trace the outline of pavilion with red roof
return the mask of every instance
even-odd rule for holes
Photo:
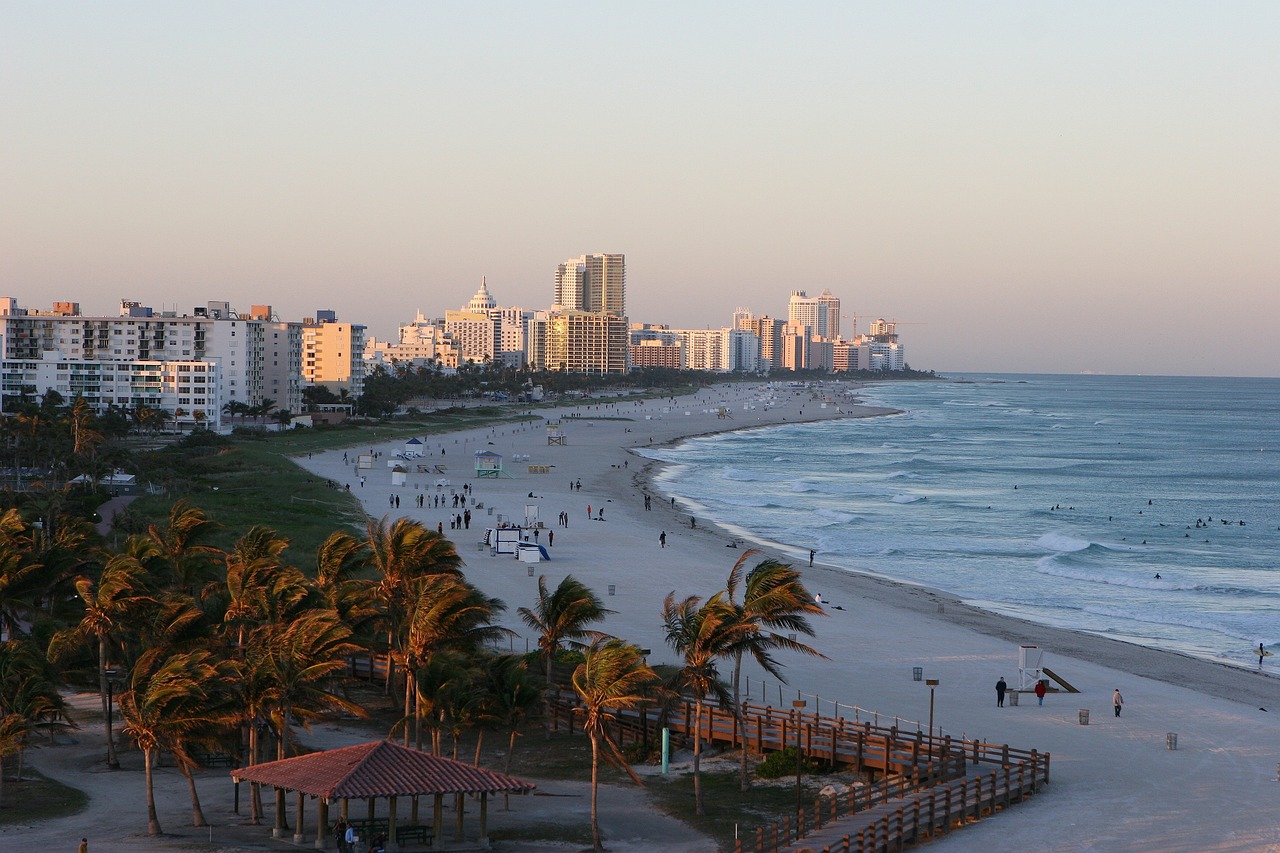
[[[298,795],[294,843],[305,843],[305,804],[307,796],[319,801],[314,847],[324,850],[328,842],[330,805],[338,802],[342,818],[357,826],[367,837],[378,831],[385,832],[388,851],[400,850],[401,842],[407,838],[431,842],[432,849],[442,849],[443,821],[443,799],[446,794],[480,796],[479,842],[487,848],[487,798],[490,793],[528,793],[536,787],[530,782],[382,740],[234,769],[231,774],[235,780],[272,786],[281,792],[294,792]],[[428,826],[397,823],[398,798],[413,797],[412,822],[417,819],[417,797],[425,795],[434,797],[433,822]],[[367,800],[368,819],[355,819],[348,817],[348,802],[353,799]],[[283,809],[277,809],[274,834],[281,838],[285,829]],[[376,801],[388,799],[386,821],[376,819]],[[463,810],[459,807],[455,838],[463,840]]]

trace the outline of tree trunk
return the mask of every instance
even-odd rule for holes
[[[694,748],[693,771],[695,802],[695,813],[699,816],[705,816],[700,771],[701,745],[701,728],[702,702],[695,703],[694,728]]]
[[[153,784],[153,772],[155,748],[146,748],[144,752],[145,774],[148,821],[148,835],[157,836],[162,834],[161,828],[158,818],[155,804]]]
[[[509,746],[505,760],[504,771],[504,775],[510,775],[511,769],[512,758],[518,734],[518,730],[513,725],[509,740]],[[504,798],[503,811],[509,811],[509,792],[504,792]]]
[[[485,733],[483,729],[479,729],[477,732],[477,741],[475,755],[474,766],[479,767],[483,742]]]
[[[119,769],[119,763],[115,748],[112,727],[111,700],[108,689],[106,666],[106,655],[107,645],[105,636],[100,636],[98,655],[100,694],[107,745],[107,764],[110,769]]]
[[[280,736],[277,757],[279,761],[288,757],[289,736],[291,709],[291,703],[285,702],[281,708],[281,713]]]
[[[594,732],[591,736],[592,755],[590,817],[594,851],[604,851],[598,820],[598,779],[599,757],[598,736]]]
[[[742,653],[738,652],[735,656],[735,660],[732,683],[734,712],[737,723],[738,734],[741,744],[740,767],[740,791],[745,792],[750,790],[750,781],[748,775],[748,740],[744,710],[741,700],[740,679],[741,675]]]
[[[251,820],[251,825],[260,825],[263,811],[262,807],[261,792],[259,783],[251,782],[250,790]],[[252,766],[258,763],[258,727],[251,718],[249,725],[249,765]]]
[[[192,825],[196,827],[204,827],[208,824],[203,814],[193,773],[189,764],[179,759],[178,764],[187,781],[192,803]]]
[[[405,671],[404,710],[404,729],[403,744],[406,748],[410,745],[412,724],[412,716],[414,706],[412,701],[413,695],[413,686],[414,678],[411,677],[407,665]]]

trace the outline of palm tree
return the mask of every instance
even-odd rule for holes
[[[388,668],[386,688],[389,695],[395,679],[394,669],[397,659],[403,662],[407,638],[410,598],[409,584],[414,578],[431,574],[460,574],[461,560],[451,542],[418,521],[403,517],[390,522],[385,515],[381,520],[369,520],[365,545],[368,550],[370,563],[375,571],[374,599],[379,607],[382,626],[385,631],[390,658]]]
[[[174,579],[180,588],[193,596],[199,594],[202,585],[213,577],[214,566],[211,557],[221,553],[216,547],[201,543],[220,526],[208,517],[203,510],[184,499],[178,499],[170,508],[166,527],[161,528],[153,524],[148,526],[148,533],[165,559]]]
[[[715,696],[722,704],[728,701],[729,695],[719,680],[716,664],[717,658],[729,655],[742,643],[749,631],[749,627],[737,620],[735,611],[720,592],[704,602],[698,596],[690,596],[678,602],[673,591],[664,600],[662,615],[668,644],[685,659],[683,665],[669,685],[683,693],[692,693],[695,703],[694,729],[693,733],[695,809],[698,816],[704,815],[700,769],[701,747],[701,725],[704,702],[708,696]]]
[[[737,621],[748,628],[732,655],[734,663],[732,679],[733,705],[742,742],[740,762],[740,788],[745,792],[749,787],[747,768],[747,742],[740,688],[742,662],[745,654],[750,654],[765,671],[785,682],[778,665],[768,652],[777,648],[812,656],[825,657],[810,646],[778,632],[814,636],[814,631],[806,616],[826,614],[802,583],[800,573],[790,565],[771,558],[763,559],[744,574],[744,567],[749,559],[760,552],[749,548],[735,563],[729,575],[725,592],[729,605],[735,609]],[[741,588],[742,602],[736,599]]]
[[[186,737],[211,725],[210,708],[221,704],[214,698],[224,687],[228,664],[218,662],[208,650],[202,650],[173,654],[170,649],[161,647],[146,652],[134,668],[127,691],[120,696],[121,713],[125,722],[124,733],[133,739],[144,753],[149,836],[161,835],[154,797],[154,769],[156,756],[161,749],[173,750],[180,764],[191,761],[184,748]]]
[[[497,656],[488,661],[484,669],[484,689],[489,707],[489,712],[496,722],[510,728],[509,741],[505,759],[504,773],[510,775],[512,759],[520,727],[541,703],[543,696],[543,685],[538,683],[538,676],[530,672],[524,656],[509,654]],[[509,807],[509,795],[504,795],[504,810]]]
[[[602,620],[614,611],[605,608],[600,598],[584,584],[571,575],[566,576],[552,593],[548,591],[546,575],[541,575],[538,581],[538,597],[534,608],[520,607],[517,612],[526,625],[539,634],[538,644],[548,688],[552,681],[552,665],[565,643],[581,645],[583,640],[590,640],[602,634],[590,630],[588,626]],[[550,697],[548,693],[546,719],[544,725],[546,738],[550,740]]]
[[[119,765],[114,746],[108,688],[108,650],[114,646],[118,652],[123,652],[124,636],[134,627],[130,624],[142,609],[155,601],[145,589],[148,572],[147,561],[156,557],[158,553],[151,541],[143,537],[132,536],[126,542],[125,549],[109,558],[97,581],[83,575],[75,581],[76,590],[86,606],[79,625],[56,634],[50,645],[49,658],[54,661],[71,641],[96,642],[100,693],[107,743],[107,764],[112,769],[118,769]]]
[[[584,716],[583,728],[591,740],[592,754],[591,793],[591,825],[594,851],[604,851],[598,818],[598,775],[602,741],[606,749],[605,758],[624,771],[639,785],[644,785],[626,761],[609,731],[616,710],[635,707],[646,700],[645,690],[657,680],[657,675],[645,662],[640,649],[617,638],[598,636],[584,650],[584,662],[578,665],[573,674],[571,684],[582,703],[580,709]]]
[[[408,635],[402,664],[409,675],[430,663],[435,655],[442,653],[465,653],[472,656],[487,643],[510,633],[507,629],[493,625],[494,619],[505,610],[505,604],[496,598],[489,598],[458,575],[428,575],[413,579],[409,585]],[[405,717],[407,723],[411,713],[419,725],[417,732],[420,744],[420,695],[416,690],[418,678],[406,678]],[[409,732],[406,724],[405,742],[409,742]]]
[[[26,531],[26,526],[17,510],[12,508],[0,516],[0,639],[11,639],[20,631],[26,614],[33,608],[43,585],[43,566],[32,558],[34,543]]]
[[[8,640],[0,644],[0,781],[4,776],[3,759],[6,754],[18,753],[19,761],[16,777],[21,781],[23,752],[27,736],[38,729],[52,732],[74,728],[74,724],[65,717],[66,704],[43,655],[30,640]]]

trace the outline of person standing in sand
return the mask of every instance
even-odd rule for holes
[[[997,707],[1003,707],[1005,695],[1007,688],[1007,684],[1002,676],[998,681],[995,686],[997,697]]]
[[[1043,680],[1038,680],[1034,689],[1034,692],[1038,700],[1038,704],[1042,706],[1047,691],[1046,682]]]
[[[660,533],[659,539],[661,548],[665,549],[666,545],[667,537],[665,530]]]
[[[1113,695],[1113,699],[1114,717],[1120,718],[1123,705],[1123,698],[1118,688],[1116,688]]]
[[[78,847],[78,853],[88,853],[88,847],[87,838],[82,838],[82,839]]]

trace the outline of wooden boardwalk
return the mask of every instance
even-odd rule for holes
[[[852,721],[745,703],[742,723],[726,709],[705,705],[699,733],[704,742],[740,749],[745,739],[748,748],[760,754],[799,744],[806,758],[848,767],[871,775],[875,781],[835,797],[821,798],[791,817],[762,826],[735,843],[734,853],[774,853],[804,849],[866,853],[887,853],[983,819],[1025,799],[1049,782],[1050,754],[971,740],[958,740]],[[662,722],[654,709],[617,712],[616,735],[620,742],[656,742],[664,723],[675,742],[691,743],[695,716],[693,701],[684,699]],[[574,731],[576,698],[561,691],[552,704],[553,728]]]

